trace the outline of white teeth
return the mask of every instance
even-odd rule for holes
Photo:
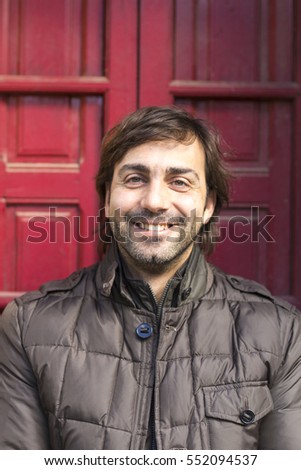
[[[155,224],[140,223],[135,224],[140,228],[147,231],[155,231],[160,232],[165,230],[169,227],[167,225],[159,224],[153,225]]]

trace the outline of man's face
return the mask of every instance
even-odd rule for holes
[[[192,249],[193,242],[202,225],[208,222],[214,210],[214,195],[207,194],[205,175],[205,153],[197,138],[192,144],[182,144],[174,141],[154,142],[146,143],[128,151],[120,162],[115,165],[111,186],[107,189],[106,200],[106,217],[109,218],[112,231],[122,254],[129,263],[139,269],[155,273],[167,269],[172,265],[182,264],[188,257]]]

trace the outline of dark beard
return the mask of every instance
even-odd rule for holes
[[[110,222],[113,235],[119,247],[121,253],[128,263],[145,272],[156,274],[166,272],[171,269],[174,264],[176,265],[183,254],[188,251],[197,236],[196,229],[196,218],[194,213],[189,217],[184,217],[176,213],[153,213],[145,209],[139,211],[130,211],[124,215],[120,216],[120,212],[116,211]],[[138,228],[147,223],[152,224],[166,224],[169,226],[170,236],[160,235],[160,231],[150,236],[143,234],[143,228],[140,235]],[[160,242],[165,243],[163,247]]]
[[[120,252],[126,261],[133,265],[138,269],[145,272],[152,274],[161,274],[168,271],[172,269],[173,265],[176,265],[179,259],[184,253],[193,244],[193,240],[190,243],[182,246],[180,250],[175,253],[173,257],[169,257],[163,258],[162,255],[153,254],[148,256],[143,256],[143,253],[139,252],[135,250],[127,249],[126,244],[118,244]]]

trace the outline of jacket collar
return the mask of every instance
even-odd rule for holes
[[[116,243],[113,243],[106,254],[104,259],[99,266],[97,276],[97,286],[103,296],[108,297],[112,295],[116,300],[138,308],[145,308],[151,311],[154,298],[151,298],[151,290],[148,284],[141,280],[129,279],[125,275],[120,255]],[[210,265],[206,262],[204,257],[201,253],[199,247],[195,245],[189,258],[169,282],[165,294],[164,307],[179,307],[179,306],[201,298],[210,288],[213,282],[213,274]]]

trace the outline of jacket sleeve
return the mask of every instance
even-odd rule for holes
[[[281,365],[271,383],[271,392],[274,404],[274,410],[264,418],[261,428],[260,437],[260,449],[275,449],[286,450],[301,449],[301,317],[300,312],[295,311],[290,322],[290,326],[285,334],[283,353]]]
[[[20,315],[19,308],[15,302],[11,302],[6,308],[0,318],[0,419],[1,423],[0,428],[0,449],[21,449],[25,450],[34,449],[50,449],[48,434],[47,419],[41,407],[36,381],[25,351],[22,344],[20,325]]]

